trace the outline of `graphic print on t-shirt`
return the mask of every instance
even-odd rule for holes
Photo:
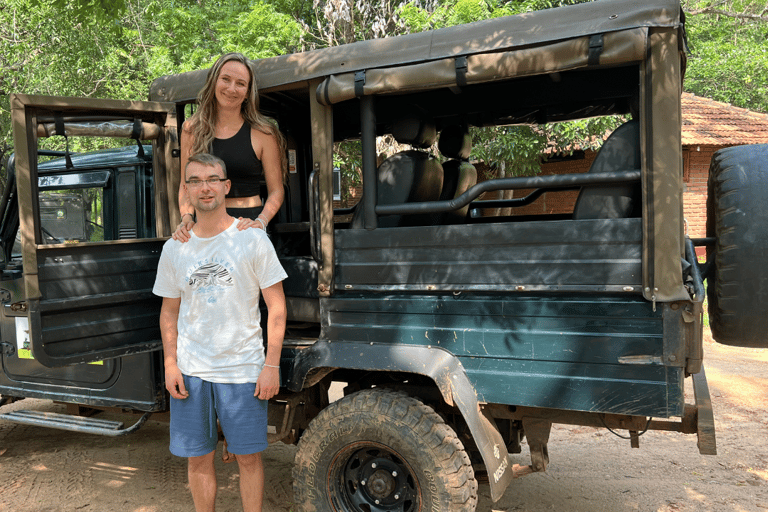
[[[225,266],[220,263],[214,262],[209,262],[197,267],[190,275],[188,282],[193,291],[197,291],[202,288],[215,287],[229,287],[234,285],[233,279],[231,273]]]

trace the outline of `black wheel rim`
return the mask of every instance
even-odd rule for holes
[[[328,477],[329,497],[336,511],[370,512],[414,512],[420,509],[420,488],[412,470],[404,458],[388,447],[377,443],[367,442],[353,444],[346,447],[337,454],[329,468]]]

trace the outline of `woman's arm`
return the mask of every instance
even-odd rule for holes
[[[188,241],[190,237],[189,232],[195,224],[194,217],[194,209],[190,202],[184,186],[185,180],[185,169],[189,159],[193,141],[193,136],[188,128],[189,124],[187,122],[182,129],[180,140],[180,179],[178,201],[181,218],[181,222],[177,227],[172,236],[175,239],[184,242]]]
[[[284,201],[284,192],[280,150],[277,141],[273,135],[269,134],[253,129],[251,133],[251,140],[256,154],[262,162],[264,173],[268,191],[268,196],[263,208],[262,212],[259,216],[265,223],[269,223],[277,214]]]

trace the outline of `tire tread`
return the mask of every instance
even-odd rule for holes
[[[447,495],[443,498],[452,512],[473,512],[477,504],[477,485],[470,459],[458,437],[450,426],[431,408],[418,400],[403,393],[381,388],[375,388],[356,393],[331,404],[322,411],[311,423],[300,439],[293,469],[294,496],[297,509],[309,512],[330,510],[327,503],[313,503],[310,491],[305,483],[311,476],[311,454],[338,422],[345,418],[357,417],[358,421],[364,416],[386,418],[387,422],[396,423],[398,428],[408,428],[425,444],[424,448],[432,455],[431,464],[436,470],[435,478],[443,481]]]

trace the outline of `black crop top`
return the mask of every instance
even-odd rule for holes
[[[231,181],[231,188],[226,197],[251,197],[260,195],[260,183],[263,179],[263,165],[254,152],[251,140],[251,126],[245,121],[239,131],[233,137],[226,139],[214,138],[211,145],[212,154],[222,159],[226,166],[227,176]]]

